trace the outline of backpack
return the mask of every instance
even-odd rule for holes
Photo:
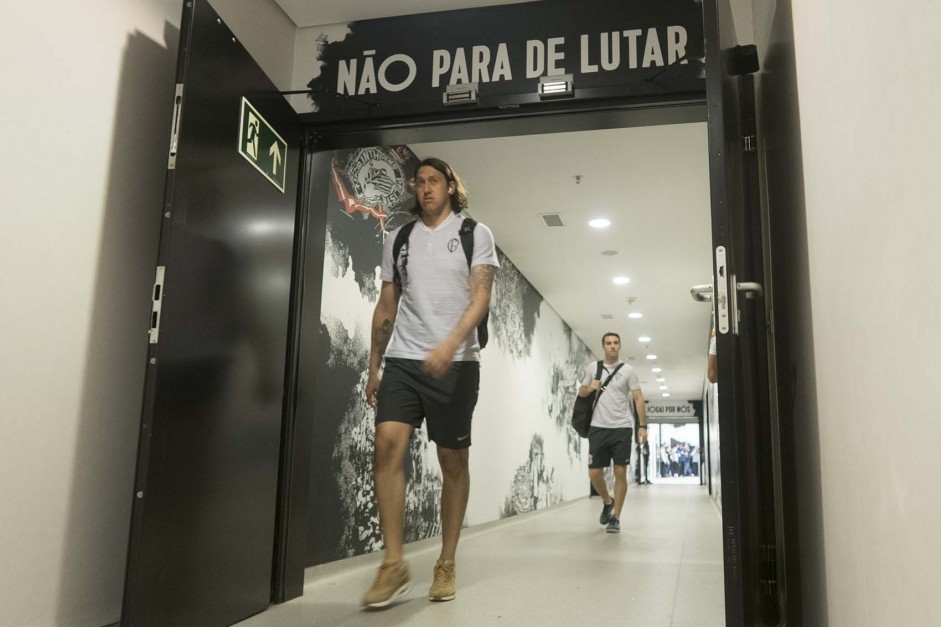
[[[600,387],[600,388],[586,397],[582,397],[576,393],[576,397],[571,421],[574,429],[583,438],[588,436],[588,432],[590,428],[593,411],[602,393],[618,371],[625,364],[621,363],[614,370],[606,379]],[[595,379],[600,380],[603,370],[603,361],[597,361],[597,370]]]
[[[393,244],[393,282],[401,288],[402,280],[398,266],[398,260],[402,248],[408,240],[417,220],[413,220],[402,226],[398,232]],[[466,258],[469,272],[472,264],[474,242],[474,230],[478,223],[471,218],[465,216],[459,230],[459,236]],[[488,326],[489,316],[489,308],[477,326],[477,336],[479,345],[482,350],[487,345],[489,338]],[[403,270],[407,268],[408,250],[402,259]]]

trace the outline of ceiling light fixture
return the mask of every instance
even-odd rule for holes
[[[625,276],[618,276],[613,278],[613,283],[619,285],[625,285],[629,283],[630,283],[630,278]]]
[[[445,106],[476,104],[478,101],[478,83],[469,83],[467,84],[460,84],[448,85],[442,95],[442,101]]]
[[[652,372],[657,373],[658,373],[662,372],[662,368],[658,367],[654,367],[653,369],[652,367]]]
[[[650,343],[652,340],[652,338],[648,336],[640,336],[638,339],[639,342],[646,343]]]
[[[546,76],[540,77],[540,81],[538,87],[538,94],[541,99],[557,97],[564,97],[573,96],[573,74],[565,74],[556,76]]]
[[[628,314],[628,317],[632,319],[638,319],[643,318],[643,314],[639,312],[632,312]]]
[[[666,381],[667,380],[663,377],[659,377],[655,380],[658,382],[662,382],[661,383]]]
[[[610,220],[603,218],[597,218],[589,221],[588,225],[593,228],[600,229],[607,228],[611,224]]]
[[[665,390],[669,389],[667,385],[662,385],[658,387],[661,390]]]
[[[666,398],[670,397],[670,393],[666,393],[666,392],[661,394],[662,397]]]
[[[646,357],[647,360],[655,360],[657,359],[657,355],[653,354],[648,354]]]

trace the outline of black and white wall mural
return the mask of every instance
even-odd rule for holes
[[[374,415],[363,396],[369,354],[371,318],[378,294],[381,250],[385,236],[412,217],[407,208],[415,201],[406,183],[419,159],[405,145],[337,151],[332,159],[327,226],[321,321],[321,361],[314,393],[318,410],[313,436],[308,564],[313,565],[382,549],[372,478]],[[474,445],[470,450],[471,490],[465,523],[474,525],[543,508],[588,494],[587,446],[568,425],[578,379],[585,363],[592,359],[590,351],[523,276],[509,258],[499,250],[501,268],[496,276],[490,318],[490,343],[482,352],[480,395],[473,423]],[[406,542],[440,535],[439,511],[441,478],[434,447],[422,429],[413,437],[407,457]],[[473,215],[473,189],[468,214]]]

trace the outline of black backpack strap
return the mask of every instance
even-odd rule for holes
[[[598,397],[605,390],[607,386],[624,364],[620,363],[605,380],[601,385],[598,391]],[[600,379],[601,371],[603,367],[601,361],[599,361],[599,374],[597,378]]]
[[[597,405],[601,395],[617,372],[625,364],[621,363],[615,369],[606,379],[596,392],[592,408],[593,412]],[[598,370],[596,378],[600,380],[601,374],[603,370],[603,361],[599,360],[598,365]]]
[[[393,282],[401,288],[402,284],[402,280],[398,266],[398,261],[400,254],[402,248],[408,240],[411,232],[415,226],[416,220],[407,223],[400,228],[393,243]],[[403,271],[407,265],[408,255],[406,251],[406,255],[402,261]]]
[[[606,379],[602,386],[602,389],[606,387],[621,368],[624,364],[622,363],[618,365]]]
[[[459,235],[469,269],[473,258],[474,238],[474,230],[478,224],[473,218],[465,217],[459,229]]]
[[[473,259],[474,239],[474,231],[478,223],[474,219],[465,216],[459,229],[459,235],[469,270]],[[481,349],[487,345],[489,338],[488,324],[489,316],[489,309],[477,327],[478,342]]]

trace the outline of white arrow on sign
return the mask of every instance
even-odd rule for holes
[[[277,175],[277,171],[280,164],[282,160],[280,149],[277,142],[272,144],[268,154],[273,158],[273,175]]]

